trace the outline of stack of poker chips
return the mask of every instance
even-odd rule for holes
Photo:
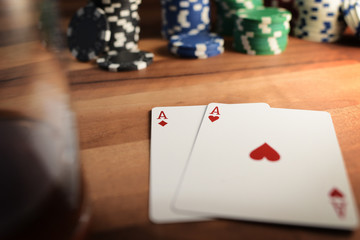
[[[177,0],[161,0],[162,8],[162,33],[163,37],[169,40],[168,48],[171,53],[179,57],[203,59],[210,57],[216,56],[224,52],[224,40],[220,37],[213,33],[210,33],[210,5],[209,0],[193,0],[189,1]]]
[[[295,26],[293,30],[295,36],[299,38],[311,41],[320,42],[335,42],[340,38],[342,34],[345,29],[346,25],[343,19],[341,8],[341,4],[342,0],[296,0],[295,2],[298,9],[299,15],[296,21]]]
[[[94,0],[95,5],[104,10],[110,27],[111,33],[111,37],[108,45],[105,50],[110,54],[115,54],[123,50],[131,50],[138,48],[137,42],[138,44],[140,29],[139,24],[140,18],[138,12],[138,7],[142,0],[135,0],[131,1],[129,0]]]
[[[353,33],[355,33],[358,38],[360,38],[360,4],[359,0],[342,0],[342,2],[341,9],[346,23],[349,27]]]
[[[67,31],[67,40],[69,49],[73,56],[79,61],[83,62],[87,62],[96,58],[102,53],[108,44],[110,40],[111,34],[110,29],[105,13],[102,9],[98,8],[91,3],[89,4],[82,8],[81,8],[75,13],[70,22]]]
[[[139,33],[140,33],[138,9],[140,2],[139,0],[94,0],[93,2],[89,2],[86,6],[78,10],[71,20],[68,29],[68,43],[71,53],[80,61],[89,61],[93,59],[97,59],[98,66],[103,69],[115,72],[121,71],[136,70],[144,69],[152,63],[154,55],[151,53],[139,50],[138,47]]]
[[[139,50],[137,43],[138,43],[140,30],[139,23],[140,18],[138,12],[138,7],[142,0],[94,0],[95,4],[100,7],[105,11],[110,27],[111,35],[110,41],[106,50],[106,56],[97,59],[98,66],[102,69],[115,72],[122,71],[143,69],[152,63],[154,55],[149,52]]]
[[[234,43],[233,47],[237,51],[251,55],[273,55],[282,53],[286,48],[288,40],[288,34],[290,30],[290,26],[291,14],[288,10],[280,8],[264,7],[260,7],[250,10],[243,9],[237,11],[237,18],[234,30]]]
[[[238,9],[253,9],[260,6],[263,6],[263,0],[215,0],[217,14],[216,21],[216,32],[223,36],[232,36],[234,27],[234,15]]]
[[[195,35],[203,31],[210,31],[210,4],[209,0],[193,0],[189,1],[177,0],[161,0],[162,10],[162,36],[167,39],[176,34],[188,33],[192,35]]]

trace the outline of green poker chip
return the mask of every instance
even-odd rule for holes
[[[272,39],[262,39],[264,40],[260,42],[260,41],[255,42],[248,38],[242,38],[239,42],[241,42],[241,44],[239,44],[240,45],[245,47],[249,46],[253,49],[264,50],[280,49],[284,50],[286,48],[287,44],[287,38],[286,40]],[[237,41],[234,45],[238,45],[238,43]]]
[[[264,50],[285,49],[287,45],[287,42],[281,42],[275,39],[272,39],[268,41],[264,41],[263,43],[255,43],[248,39],[242,39],[241,42],[241,44],[234,44],[237,45],[242,46],[245,48],[249,46],[251,49],[260,50]]]
[[[252,39],[248,39],[248,41],[250,44],[250,45],[254,47],[254,48],[267,50],[267,49],[271,50],[271,44],[276,44],[280,49],[284,49],[286,47],[287,43],[287,38],[286,40],[272,39],[263,39],[263,41],[253,41]]]
[[[272,39],[276,39],[279,43],[287,43],[288,39],[288,35],[286,35],[276,36],[276,35],[268,37],[261,37],[251,34],[253,33],[247,32],[248,33],[235,32],[233,36],[234,36],[234,40],[243,39],[241,38],[245,37],[255,44],[261,44],[265,42],[267,42]]]
[[[216,32],[221,35],[224,36],[231,36],[233,32],[234,28],[234,22],[232,17],[220,16],[218,13],[217,17],[216,26]]]
[[[242,45],[238,45],[234,44],[234,49],[239,52],[244,53],[251,55],[274,55],[281,54],[284,50],[285,52],[286,46],[275,50],[267,49],[263,49],[255,48],[251,46],[247,47],[245,47]]]
[[[270,36],[277,32],[281,32],[286,35],[290,32],[290,26],[289,22],[280,23],[276,24],[261,24],[252,22],[248,22],[243,19],[240,18],[236,20],[236,24],[235,25],[238,30],[238,31],[245,32],[245,30],[249,30],[249,29],[257,35],[262,36]]]
[[[290,30],[270,30],[270,32],[265,34],[261,30],[246,28],[241,29],[243,30],[237,30],[233,32],[237,32],[241,34],[252,34],[256,37],[268,37],[279,36],[277,37],[284,36],[288,36]],[[247,29],[249,30],[246,30]]]
[[[255,8],[259,6],[263,6],[263,1],[261,0],[220,0],[215,0],[216,5],[217,4],[221,4],[222,6],[221,10],[225,10],[229,9],[230,10],[247,9],[251,9]]]
[[[290,21],[292,16],[290,11],[287,10],[282,8],[268,7],[258,7],[254,9],[239,9],[235,14],[240,18],[245,19],[248,21],[267,23],[269,24],[274,23],[282,23],[287,21],[288,22]]]
[[[216,25],[216,29],[217,33],[223,36],[232,36],[234,29],[234,16],[236,16],[236,12],[241,9],[253,9],[264,5],[262,0],[240,0],[242,1],[236,0],[214,0],[216,7],[217,14]]]
[[[289,35],[280,33],[279,34],[275,34],[271,36],[262,36],[256,35],[251,32],[243,32],[235,31],[233,35],[235,40],[239,39],[244,36],[245,37],[246,37],[254,42],[263,42],[264,40],[271,39],[275,39],[281,42],[287,41]]]
[[[283,40],[284,39],[275,39],[277,38],[267,39],[265,38],[260,41],[258,40],[254,41],[254,39],[253,39],[245,37],[239,39],[239,41],[234,42],[234,46],[235,50],[245,53],[248,53],[250,50],[255,52],[253,53],[256,53],[251,55],[264,55],[277,54],[281,53],[286,49],[287,45],[287,39]]]
[[[290,27],[291,13],[285,9],[269,7],[259,7],[252,9],[244,9],[238,10],[234,16],[235,25],[233,35],[234,40],[233,45],[236,51],[252,55],[273,55],[282,53],[286,49],[288,42],[288,35],[290,31]]]

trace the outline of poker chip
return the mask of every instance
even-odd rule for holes
[[[161,0],[162,10],[162,33],[163,37],[169,40],[168,48],[171,53],[177,56],[187,58],[194,58],[203,59],[219,55],[224,52],[224,39],[214,33],[210,33],[210,4],[209,0],[194,0],[190,1],[172,0]]]
[[[282,53],[285,49],[286,48],[288,39],[287,36],[283,37],[284,38],[273,36],[274,37],[262,38],[254,38],[254,36],[250,34],[246,35],[242,35],[236,36],[241,42],[241,44],[234,44],[234,49],[237,51],[248,54],[249,55],[274,55]]]
[[[216,56],[223,53],[224,52],[224,48],[222,47],[216,48],[218,49],[200,50],[195,50],[184,49],[174,46],[170,47],[169,48],[170,52],[174,54],[175,55],[186,58],[206,59],[207,58],[211,57]]]
[[[110,40],[111,32],[107,20],[105,12],[101,9],[95,6],[91,3],[82,8],[80,8],[72,18],[69,24],[67,31],[67,38],[68,46],[73,56],[79,61],[86,62],[96,58],[100,54],[103,52]]]
[[[176,55],[181,57],[194,58],[204,59],[205,58],[216,56],[224,52],[224,39],[216,34],[212,33],[201,32],[200,34],[194,35],[186,34],[174,35],[170,38],[168,46],[170,52]]]
[[[360,38],[360,2],[357,0],[342,0],[342,2],[341,9],[346,23],[354,34],[359,38]]]
[[[162,36],[168,40],[172,35],[187,33],[187,34],[196,35],[202,32],[208,32],[210,29],[210,4],[209,0],[194,0],[190,1],[172,0],[161,0],[162,12]]]
[[[218,33],[223,36],[232,36],[233,31],[234,27],[234,19],[236,11],[240,10],[241,9],[253,9],[263,5],[263,1],[261,0],[243,0],[239,1],[233,0],[214,0],[217,9],[216,28],[217,33]]]
[[[293,31],[295,36],[302,39],[311,41],[320,42],[334,42],[338,40],[341,36],[346,26],[343,13],[345,9],[349,9],[345,3],[349,1],[344,0],[343,9],[341,9],[342,5],[342,0],[296,0],[295,4],[298,9],[299,14],[294,27]],[[350,14],[345,14],[346,19],[350,17]]]
[[[235,32],[245,33],[250,30],[255,36],[264,37],[269,36],[269,37],[273,36],[274,33],[280,31],[283,33],[288,34],[290,31],[290,25],[288,21],[286,21],[282,24],[270,24],[272,25],[266,24],[260,24],[256,22],[249,22],[245,20],[242,18],[240,18],[237,23],[237,31]]]
[[[105,12],[111,32],[111,37],[105,52],[105,56],[97,59],[97,63],[100,68],[106,70],[113,72],[127,71],[144,69],[153,62],[154,53],[138,50],[138,44],[140,31],[139,20],[140,22],[140,17],[138,13],[138,8],[141,3],[141,0],[94,0],[95,5],[101,7]]]
[[[241,9],[236,12],[237,20],[236,18],[233,36],[234,38],[233,46],[236,51],[252,55],[274,55],[282,53],[286,49],[288,41],[288,36],[290,29],[290,25],[289,23],[292,17],[291,13],[287,10],[282,8],[266,7],[258,7],[253,9]]]
[[[144,69],[148,66],[153,62],[154,54],[149,52],[137,50],[130,51],[124,50],[119,52],[115,55],[108,55],[104,57],[97,59],[97,63],[100,68],[106,70],[113,72],[127,71]]]
[[[202,34],[195,35],[185,34],[175,35],[170,38],[169,44],[172,45],[176,46],[180,46],[184,48],[190,48],[192,49],[202,47],[206,48],[211,47],[217,47],[221,46],[221,48],[224,44],[224,39],[216,34],[214,33],[200,33]]]
[[[236,15],[243,19],[247,22],[257,23],[270,24],[277,24],[275,23],[281,24],[285,22],[289,22],[290,21],[292,16],[290,12],[287,10],[282,8],[266,7],[258,7],[258,8],[246,10],[241,10],[237,11]]]
[[[140,31],[139,23],[140,19],[138,12],[138,6],[142,1],[126,0],[95,0],[95,4],[103,9],[106,14],[109,25],[111,32],[111,37],[108,45],[105,52],[110,52],[111,55],[114,55],[118,52],[125,50],[132,50],[138,48],[138,43]]]
[[[282,8],[286,9],[291,12],[292,16],[292,18],[290,22],[290,25],[293,26],[295,25],[295,21],[298,17],[298,11],[295,5],[295,0],[264,0],[264,5],[268,7],[273,7]]]
[[[78,10],[70,22],[68,30],[68,39],[70,51],[79,61],[88,61],[97,57],[101,54],[105,56],[96,59],[98,66],[103,69],[114,72],[136,70],[140,70],[145,68],[152,63],[154,56],[152,53],[138,50],[138,44],[140,30],[139,23],[140,19],[137,9],[142,0],[93,0],[84,7]]]

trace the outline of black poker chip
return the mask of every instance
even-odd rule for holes
[[[107,47],[105,51],[108,53],[119,52],[124,50],[128,50],[137,49],[137,45],[139,38],[139,19],[140,21],[139,15],[137,11],[139,3],[135,1],[113,0],[94,0],[94,2],[97,6],[101,6],[105,13],[108,21],[111,33],[111,37]]]
[[[149,52],[137,50],[127,51],[129,50],[124,50],[113,55],[108,55],[105,57],[97,59],[97,63],[100,68],[106,70],[113,72],[139,70],[143,69],[150,65],[153,62],[154,54]]]
[[[111,15],[110,18],[108,14],[108,19],[110,27],[111,31],[111,38],[109,44],[109,49],[118,51],[125,50],[130,50],[136,47],[139,39],[139,30],[138,22],[133,20],[131,17],[119,17],[115,15]],[[118,19],[116,21],[112,20],[114,19]]]
[[[112,8],[114,7],[119,8],[127,7],[134,4],[138,5],[142,2],[138,0],[134,1],[132,1],[126,0],[128,1],[120,0],[92,0],[92,1],[95,5],[104,9],[109,7]]]
[[[97,7],[104,8],[105,5],[102,0],[92,0],[92,1]]]
[[[105,12],[100,8],[96,7],[93,3],[89,3],[89,4],[82,8],[77,11],[72,18],[68,27],[67,35],[68,45],[72,55],[80,61],[85,62],[89,61],[96,58],[98,56],[104,51],[110,40],[111,34],[110,29]]]

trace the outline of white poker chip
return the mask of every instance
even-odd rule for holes
[[[348,18],[348,21],[350,21],[350,14],[344,14],[344,6],[348,5],[348,0],[328,0],[316,1],[318,0],[298,0],[295,2],[299,12],[299,16],[295,23],[295,27],[293,28],[293,32],[296,37],[307,40],[317,42],[335,42],[340,38],[346,27],[343,17]]]

